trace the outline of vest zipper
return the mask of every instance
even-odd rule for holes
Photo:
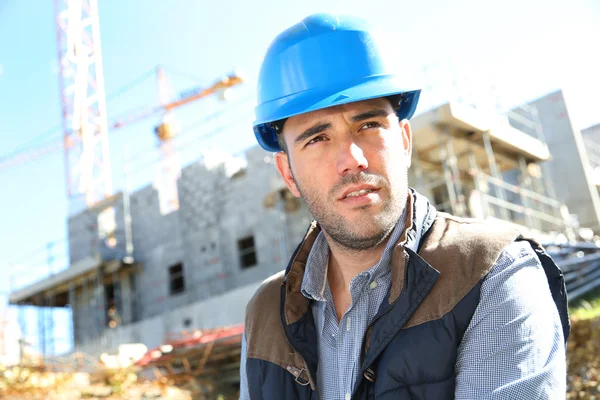
[[[380,314],[375,317],[369,324],[365,332],[368,332],[372,325],[381,318],[392,310],[403,296],[405,292],[401,292],[401,293],[395,301]],[[410,254],[406,253],[406,258],[404,276],[404,282],[406,282],[407,277],[406,277],[408,269],[409,255]],[[365,338],[367,337],[363,337],[363,342],[361,348],[361,359],[366,355],[365,350],[366,343]],[[369,368],[372,368],[369,366],[363,370],[362,367],[359,375],[357,379],[366,379],[364,375]],[[354,392],[352,398],[353,400],[356,393]],[[375,383],[367,379],[371,384]],[[355,386],[355,389],[359,387]]]
[[[393,309],[397,303],[404,294],[404,292],[402,292],[390,306],[385,309],[382,313],[378,315],[371,321],[367,327],[366,333],[369,329],[370,329],[373,324]],[[406,282],[407,278],[406,276],[408,271],[409,255],[410,254],[406,253],[405,269],[404,274],[404,282]],[[364,355],[365,342],[363,338],[363,342],[361,351],[361,355],[364,357],[365,353]]]
[[[401,296],[399,296],[386,310],[377,317],[367,326],[367,332],[375,322],[386,314],[394,308],[397,302]],[[360,384],[363,385],[362,380],[366,380],[368,385],[374,385],[374,381],[365,378],[365,374],[369,369],[373,370],[370,365],[366,367],[363,371],[362,367],[360,373],[357,378],[361,380]],[[363,337],[363,342],[361,352],[361,356],[363,359],[365,355],[365,341]],[[355,390],[352,395],[351,399],[355,399],[356,390],[360,386],[355,386]],[[367,394],[368,397],[368,391]]]

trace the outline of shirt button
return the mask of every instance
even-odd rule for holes
[[[375,289],[377,287],[377,283],[378,282],[375,281],[371,282],[370,287],[371,289]]]
[[[348,317],[347,321],[346,322],[346,327],[347,331],[350,331],[351,327],[351,318]]]
[[[349,400],[351,399],[351,395],[350,393],[346,393],[345,396],[345,400]]]

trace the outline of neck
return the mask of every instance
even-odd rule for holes
[[[331,289],[336,290],[349,291],[349,285],[351,280],[358,274],[367,270],[378,263],[389,240],[389,234],[384,241],[377,246],[364,250],[355,250],[344,248],[335,242],[324,232],[328,242],[330,250],[330,257],[327,272],[327,278]]]

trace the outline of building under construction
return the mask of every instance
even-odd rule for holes
[[[256,146],[220,163],[201,158],[181,169],[176,151],[177,133],[173,127],[172,110],[215,93],[225,98],[226,90],[243,80],[234,73],[207,88],[197,88],[174,101],[162,69],[158,72],[160,106],[112,123],[107,122],[96,0],[84,0],[81,7],[57,1],[58,44],[64,140],[53,147],[65,151],[68,196],[80,190],[84,194],[86,206],[68,219],[68,268],[12,289],[9,302],[19,308],[33,307],[40,311],[36,330],[21,320],[22,349],[35,341],[42,357],[54,355],[55,327],[52,310],[69,309],[71,351],[97,356],[103,353],[117,353],[124,344],[141,344],[150,351],[137,362],[200,392],[234,393],[238,382],[240,344],[246,303],[264,279],[282,269],[312,220],[306,205],[288,191],[273,165],[273,155]],[[545,242],[571,242],[584,237],[591,241],[600,231],[600,135],[596,126],[582,132],[571,121],[563,93],[558,91],[506,113],[450,99],[427,106],[411,120],[413,131],[413,157],[408,183],[430,199],[437,209],[460,216],[493,219],[511,224]],[[113,192],[107,131],[159,113],[163,121],[155,128],[159,158],[155,183],[134,191]],[[577,246],[578,259],[563,262],[572,298],[581,295],[600,280],[595,244]],[[573,251],[562,249],[556,254],[568,256]]]
[[[176,149],[178,137],[171,114],[176,108],[216,93],[226,99],[226,91],[243,80],[233,73],[209,87],[197,88],[174,100],[162,69],[157,69],[160,106],[113,122],[107,120],[97,4],[95,0],[75,2],[56,0],[59,74],[64,138],[37,153],[64,150],[67,190],[70,198],[80,190],[86,204],[68,218],[68,268],[13,287],[9,303],[19,309],[36,308],[39,318],[36,326],[20,318],[19,356],[30,346],[43,358],[55,355],[56,329],[54,310],[69,310],[70,353],[85,353],[99,359],[100,354],[125,352],[125,346],[146,352],[137,365],[189,386],[194,392],[236,395],[245,306],[263,279],[283,269],[312,219],[306,205],[288,191],[273,165],[273,155],[256,146],[218,163],[201,157],[181,169]],[[600,230],[600,126],[581,130],[572,122],[563,92],[557,91],[507,113],[449,98],[423,106],[431,92],[424,89],[420,109],[411,121],[413,132],[413,155],[409,184],[430,199],[437,209],[461,216],[503,221],[544,242],[558,244],[554,251],[565,274],[572,299],[600,284],[600,258],[596,244]],[[156,129],[158,161],[155,182],[132,192],[127,187],[114,194],[107,132],[155,114],[162,117]],[[12,346],[3,335],[0,342],[5,349]],[[560,244],[571,243],[569,248],[560,248]],[[11,165],[3,161],[0,169]]]

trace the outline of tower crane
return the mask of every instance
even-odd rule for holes
[[[162,121],[155,129],[161,155],[158,175],[154,185],[163,197],[161,211],[165,213],[178,206],[174,181],[178,177],[180,169],[172,142],[176,135],[172,113],[175,109],[212,95],[219,95],[224,100],[231,87],[244,83],[243,79],[236,73],[229,74],[208,87],[196,88],[186,91],[184,95],[176,99],[171,96],[165,73],[161,68],[157,68],[160,104],[140,112],[130,114],[109,123],[107,118],[97,0],[55,0],[59,71],[59,81],[62,118],[62,138],[0,158],[0,173],[16,166],[36,160],[48,154],[60,151],[64,151],[67,194],[70,200],[83,194],[88,207],[111,195],[113,190],[110,160],[108,132],[156,115],[162,115]]]

